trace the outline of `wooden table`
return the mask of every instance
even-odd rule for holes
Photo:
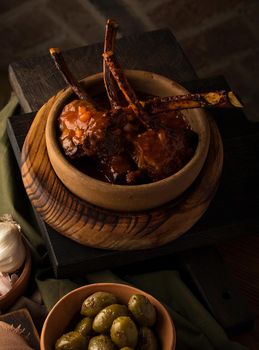
[[[175,241],[160,248],[143,251],[125,252],[100,250],[81,246],[60,235],[48,226],[36,215],[43,235],[46,241],[54,271],[57,277],[65,277],[105,268],[120,266],[151,259],[162,266],[163,262],[169,267],[172,257],[172,253],[181,252],[178,260],[191,277],[206,305],[226,329],[233,329],[237,324],[244,328],[251,324],[252,317],[241,295],[229,276],[213,248],[195,250],[196,247],[205,246],[249,232],[254,233],[258,232],[259,226],[258,214],[259,206],[259,190],[258,186],[259,166],[257,160],[259,153],[258,139],[259,129],[258,123],[251,125],[240,111],[227,110],[213,112],[223,138],[225,159],[223,174],[219,190],[209,209],[199,222],[183,236]],[[197,76],[173,35],[166,29],[152,32],[139,34],[126,38],[119,39],[117,45],[117,54],[123,68],[149,70],[166,76],[179,82],[192,92],[227,88],[227,84],[223,77],[202,80],[198,80]],[[34,112],[53,95],[65,85],[50,58],[48,55],[40,57],[22,60],[11,64],[9,68],[11,84],[19,99],[21,106],[27,114],[11,117],[8,130],[10,139],[18,161],[23,142],[34,116]],[[64,55],[73,73],[78,79],[102,70],[101,55],[103,44],[97,44],[67,51]],[[226,291],[230,291],[237,298],[230,298],[228,305],[221,302]],[[215,286],[211,278],[211,271],[216,271],[221,285]],[[207,273],[203,270],[207,262]],[[223,311],[226,306],[230,313]]]

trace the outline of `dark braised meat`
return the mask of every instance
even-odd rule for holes
[[[82,158],[83,163],[89,161],[96,165],[96,169],[102,173],[108,182],[123,184],[136,184],[157,181],[173,174],[181,169],[193,157],[198,141],[198,136],[190,127],[179,110],[187,108],[208,107],[242,107],[241,103],[232,92],[220,91],[205,93],[165,97],[157,97],[144,101],[140,101],[132,88],[114,54],[115,38],[118,27],[117,23],[112,20],[108,20],[106,26],[103,59],[103,73],[104,83],[111,108],[108,110],[101,107],[86,92],[78,81],[74,78],[69,70],[59,49],[49,49],[57,67],[67,82],[72,88],[79,99],[71,102],[65,106],[58,120],[59,136],[61,146],[68,157],[72,159]]]
[[[152,181],[160,180],[179,171],[192,157],[195,149],[190,141],[192,136],[191,134],[196,134],[190,130],[179,130],[176,132],[171,132],[165,129],[154,130],[150,129],[145,132],[138,135],[134,142],[134,150],[133,157],[139,169],[145,170]]]
[[[66,105],[58,119],[59,128],[61,133],[59,138],[63,149],[66,155],[72,159],[85,157],[95,157],[99,164],[98,168],[104,173],[105,177],[109,182],[122,184],[126,182],[130,184],[137,183],[138,172],[133,176],[129,176],[127,181],[126,176],[131,172],[137,170],[136,165],[130,156],[128,150],[132,142],[142,129],[140,123],[133,117],[131,109],[118,110],[114,113],[96,110],[89,112],[88,107],[84,100],[75,100]]]
[[[184,120],[181,114],[173,112],[164,112],[157,115],[153,120],[154,129],[144,129],[141,123],[134,116],[132,110],[128,109],[119,110],[114,114],[102,111],[91,111],[90,113],[84,100],[75,100],[64,107],[59,119],[59,125],[61,133],[60,137],[61,145],[67,155],[72,158],[78,158],[84,156],[94,157],[98,158],[106,177],[110,182],[134,184],[139,182],[156,181],[172,174],[176,172],[180,169],[190,160],[194,153],[196,146],[191,137],[196,134],[192,131]]]
[[[61,134],[60,135],[61,144],[67,156],[74,158],[85,156],[96,156],[100,158],[115,155],[124,152],[127,142],[134,138],[140,129],[140,125],[138,121],[133,118],[131,109],[120,109],[113,113],[109,111],[95,110],[96,109],[89,110],[88,105],[84,100],[75,100],[65,106],[61,114],[58,119],[58,123]]]
[[[66,155],[72,158],[81,157],[85,155],[90,156],[97,156],[103,152],[107,155],[107,153],[113,153],[121,148],[120,129],[116,129],[112,128],[112,121],[109,115],[103,111],[93,110],[89,111],[87,103],[83,100],[75,100],[65,106],[58,120],[58,124],[61,132],[60,137],[61,145],[64,150]],[[113,139],[113,134],[116,136]]]

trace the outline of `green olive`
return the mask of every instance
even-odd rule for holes
[[[61,336],[56,342],[55,346],[55,350],[83,350],[87,349],[88,341],[88,339],[80,334],[80,333],[73,331],[72,331]]]
[[[135,324],[130,317],[126,316],[121,316],[114,320],[110,331],[112,341],[119,347],[130,347],[135,348],[138,338],[138,332],[137,328]]]
[[[94,319],[92,328],[95,332],[100,333],[107,333],[109,332],[111,327],[114,320],[120,316],[128,316],[129,312],[126,306],[124,305],[116,304],[112,304],[103,309],[98,313]]]
[[[86,317],[79,321],[76,326],[74,330],[83,335],[84,336],[90,335],[92,332],[92,327],[93,319],[88,317]]]
[[[107,292],[96,292],[85,299],[82,305],[81,310],[81,314],[85,316],[91,317],[95,317],[101,310],[107,306],[112,304],[116,304],[118,302],[116,297],[112,294]]]
[[[145,326],[153,326],[156,320],[156,312],[154,307],[150,302],[146,296],[138,294],[135,294],[130,297],[130,299],[128,303],[128,307],[131,312],[140,325]]]
[[[147,327],[141,327],[139,331],[139,335],[137,347],[138,350],[157,350],[158,348],[157,340],[153,332]]]
[[[99,335],[92,338],[91,339],[88,346],[88,350],[115,350],[116,348],[109,336],[103,335]]]

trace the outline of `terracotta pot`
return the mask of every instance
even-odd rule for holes
[[[156,330],[161,346],[160,350],[175,350],[176,336],[173,322],[166,308],[156,299],[152,296],[138,289],[128,285],[112,283],[96,283],[76,289],[64,296],[52,309],[45,320],[42,330],[40,344],[41,350],[54,350],[56,340],[63,334],[69,331],[71,322],[76,315],[80,315],[81,306],[84,300],[90,295],[98,291],[103,291],[110,292],[117,296],[120,303],[127,304],[128,301],[131,295],[136,293],[145,295],[154,306],[157,313]]]
[[[147,184],[130,186],[124,185],[116,185],[103,182],[88,176],[84,174],[74,167],[65,157],[60,148],[56,134],[57,124],[57,118],[73,93],[70,88],[59,93],[55,99],[47,120],[46,129],[46,142],[49,158],[56,174],[67,188],[78,197],[92,204],[108,209],[119,211],[135,211],[144,210],[160,206],[174,199],[184,192],[193,182],[199,173],[205,161],[207,155],[210,139],[210,133],[209,124],[205,112],[201,109],[194,109],[182,111],[184,115],[193,129],[199,136],[199,140],[197,148],[193,157],[182,169],[173,175],[159,181]],[[158,96],[165,96],[185,94],[188,93],[182,86],[162,76],[153,73],[141,71],[130,71],[124,71],[130,82],[135,90]],[[82,81],[87,91],[93,96],[98,93],[104,90],[102,74],[100,73],[83,79]]]

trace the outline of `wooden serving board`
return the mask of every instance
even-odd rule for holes
[[[22,152],[21,171],[24,185],[31,202],[36,210],[46,222],[58,232],[84,245],[98,248],[122,250],[146,249],[161,246],[175,239],[184,233],[197,222],[208,207],[217,189],[223,165],[223,148],[221,138],[215,122],[210,118],[211,138],[209,152],[206,162],[199,176],[193,185],[178,199],[159,208],[143,212],[129,213],[113,212],[99,208],[81,200],[70,192],[59,179],[55,173],[48,158],[45,139],[45,127],[49,111],[56,97],[54,96],[38,112],[33,122],[24,144]]]

